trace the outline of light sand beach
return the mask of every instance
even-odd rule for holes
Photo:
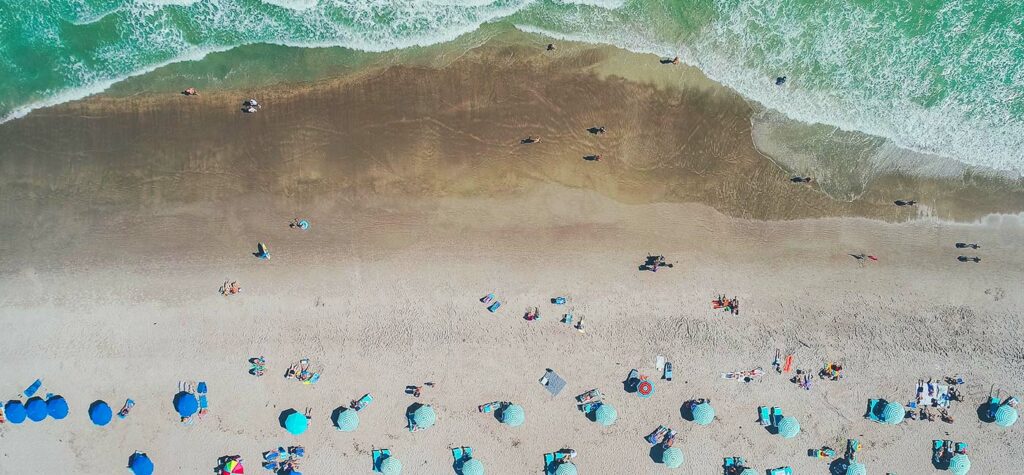
[[[220,456],[239,454],[256,474],[261,452],[292,444],[306,447],[302,473],[371,473],[370,450],[387,447],[410,474],[453,474],[451,447],[471,446],[490,474],[543,473],[543,453],[573,447],[581,474],[672,473],[653,459],[645,436],[659,425],[672,427],[687,461],[677,473],[720,474],[723,457],[741,456],[759,472],[790,465],[796,473],[828,473],[828,463],[808,456],[807,450],[829,445],[841,452],[849,437],[864,443],[858,458],[873,473],[941,473],[930,464],[933,438],[969,442],[974,474],[1013,473],[1024,452],[1020,428],[980,422],[976,412],[994,387],[1016,396],[1024,389],[1020,282],[1024,281],[1024,193],[1015,183],[884,177],[856,202],[836,202],[809,186],[794,185],[750,141],[749,105],[725,89],[675,89],[598,74],[607,50],[598,48],[548,55],[539,47],[498,45],[476,49],[442,69],[396,66],[327,81],[262,91],[205,91],[199,96],[99,97],[40,111],[0,127],[0,323],[6,331],[0,361],[5,401],[42,377],[45,391],[63,395],[72,407],[67,420],[0,425],[0,473],[121,473],[134,450],[149,453],[159,473],[210,473]],[[952,406],[955,423],[908,421],[895,427],[863,418],[869,398],[912,401],[918,380],[963,375],[965,400]],[[843,381],[817,380],[807,392],[770,368],[776,349],[794,355],[796,367],[814,373],[830,360],[845,366]],[[207,381],[211,413],[187,427],[179,422],[171,401],[181,381]],[[623,391],[623,380],[633,367],[653,376],[658,354],[674,363],[674,381],[655,380],[656,393],[648,400]],[[620,415],[610,428],[588,421],[572,397],[598,387]],[[780,407],[803,427],[793,440],[773,435],[755,421],[761,405]],[[333,429],[330,413],[366,393],[375,396],[354,433]],[[116,411],[127,397],[138,403],[127,418],[96,428],[85,415],[90,402],[105,399]],[[526,423],[511,429],[476,407],[491,401],[512,401],[525,407]],[[718,417],[706,428],[681,419],[680,406],[693,398],[710,398]],[[413,434],[406,429],[405,408],[419,401],[437,409],[437,425]],[[305,356],[323,371],[319,383],[308,386],[282,376],[288,366]],[[279,425],[281,411],[313,409],[309,432],[292,437]],[[564,392],[552,398],[537,381],[550,367],[569,382]],[[740,316],[711,310],[711,300],[720,293],[740,297]],[[980,264],[957,262],[960,241],[982,243]],[[720,378],[721,373],[760,367],[768,374],[747,384]],[[664,255],[675,267],[652,273],[637,270],[648,254]],[[558,321],[567,309],[587,323],[583,334]],[[255,96],[266,106],[256,114],[241,114],[237,103]],[[248,358],[266,356],[267,375],[249,376]],[[239,281],[242,293],[226,297],[217,292],[224,279]],[[493,291],[503,306],[492,315],[478,299]],[[436,383],[416,399],[402,389],[428,381]],[[270,260],[252,257],[258,241],[270,245]],[[295,216],[311,221],[306,232],[287,227]],[[916,197],[917,208],[895,207],[892,199]],[[533,305],[542,310],[539,322],[522,319]],[[587,133],[590,126],[607,126],[603,137]],[[543,137],[536,145],[517,143],[528,135]],[[849,254],[878,256],[863,265]],[[569,298],[565,307],[549,303],[556,295]]]

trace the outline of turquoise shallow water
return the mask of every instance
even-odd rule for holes
[[[63,102],[103,90],[127,78],[172,63],[201,58],[212,52],[227,51],[212,67],[239,68],[230,81],[233,85],[258,84],[268,78],[246,76],[244,64],[255,51],[284,55],[288,49],[234,49],[238,46],[265,43],[303,47],[339,46],[359,51],[380,52],[447,42],[491,24],[503,24],[552,37],[612,45],[665,56],[678,55],[713,78],[790,119],[866,133],[905,148],[948,156],[969,164],[1022,173],[1024,161],[1024,1],[1005,0],[574,0],[0,0],[0,117],[9,121],[36,107]],[[788,76],[786,87],[774,86],[775,76]],[[361,53],[349,52],[358,63]]]

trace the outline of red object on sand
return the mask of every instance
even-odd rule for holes
[[[793,355],[787,355],[785,361],[785,363],[783,367],[783,372],[787,373],[791,371],[794,357]]]
[[[640,382],[637,387],[637,391],[642,395],[649,395],[653,392],[653,387],[650,382],[645,380]]]
[[[878,261],[878,258],[876,256],[870,255],[869,254],[868,258],[874,261]]]

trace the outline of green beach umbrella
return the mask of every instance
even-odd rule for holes
[[[612,406],[610,404],[604,403],[597,408],[595,412],[595,421],[604,426],[610,426],[617,420],[617,410]]]
[[[570,462],[565,462],[558,465],[554,471],[554,475],[577,475],[577,469],[575,465]]]
[[[358,414],[354,409],[346,408],[337,414],[334,422],[338,431],[351,432],[357,429],[359,425],[359,419]]]
[[[995,413],[995,423],[1000,426],[1005,427],[1010,427],[1017,421],[1019,414],[1017,409],[1008,405],[1000,405]]]
[[[778,422],[778,434],[787,439],[795,437],[800,431],[800,427],[799,423],[794,417],[785,416]]]
[[[422,405],[413,412],[413,421],[417,427],[424,429],[432,427],[436,421],[436,414],[433,408],[428,405]]]
[[[662,463],[668,467],[674,469],[680,467],[684,461],[684,455],[680,449],[675,447],[668,447],[662,454]]]
[[[525,417],[524,409],[520,406],[515,404],[510,404],[501,411],[501,422],[512,427],[517,427],[523,424]]]
[[[971,463],[966,454],[956,454],[951,459],[949,463],[949,471],[956,475],[966,475],[970,469]]]
[[[380,466],[380,472],[384,475],[399,475],[402,470],[402,464],[398,460],[390,456],[381,461]]]
[[[478,460],[474,458],[469,458],[471,459],[465,461],[462,466],[460,471],[461,475],[484,475],[484,468],[482,463]]]
[[[905,417],[906,412],[904,408],[901,404],[893,402],[888,402],[882,410],[881,417],[883,423],[895,425],[903,421]]]
[[[855,462],[851,462],[848,466],[846,471],[846,475],[866,475],[867,473],[865,465],[860,463]]]
[[[693,422],[703,426],[711,424],[715,416],[715,410],[709,403],[702,403],[695,406],[692,411]]]

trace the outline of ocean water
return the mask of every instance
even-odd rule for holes
[[[603,44],[669,57],[676,56],[767,109],[755,119],[755,138],[763,147],[797,157],[782,164],[796,171],[813,168],[806,157],[829,152],[831,161],[844,161],[845,145],[856,153],[892,157],[891,147],[913,151],[917,165],[930,156],[949,157],[965,165],[1005,171],[1019,177],[1024,171],[1024,2],[1015,0],[281,0],[0,0],[0,121],[13,120],[36,108],[83,97],[163,66],[203,58],[215,52],[219,67],[231,69],[232,85],[258,84],[267,78],[246,77],[244,63],[254,51],[240,46],[266,44],[305,48],[344,47],[355,56],[442,44],[497,24],[556,38]],[[789,77],[784,87],[774,85],[775,76]],[[284,55],[283,50],[264,49],[259,51]],[[800,147],[791,146],[793,140],[805,140]]]

